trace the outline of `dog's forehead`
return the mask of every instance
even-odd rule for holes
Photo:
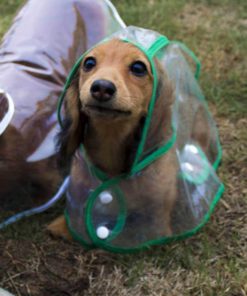
[[[130,59],[128,60],[135,59],[146,61],[148,64],[149,62],[145,55],[139,48],[132,44],[116,38],[99,45],[92,50],[89,54],[103,59],[104,57],[105,59],[109,58],[113,61],[114,59],[121,60]]]

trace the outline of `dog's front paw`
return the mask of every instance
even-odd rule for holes
[[[63,238],[67,240],[72,240],[72,236],[71,236],[67,227],[66,222],[64,216],[60,216],[52,222],[47,226],[47,229],[50,233],[52,235],[55,237],[59,237]]]

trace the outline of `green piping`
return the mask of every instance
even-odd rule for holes
[[[94,229],[90,214],[91,214],[95,200],[96,200],[101,192],[107,189],[113,185],[117,184],[123,177],[124,176],[117,176],[117,177],[110,179],[104,182],[93,191],[89,196],[86,202],[85,211],[85,224],[87,227],[87,231],[90,238],[94,241],[95,232]],[[126,213],[125,209],[120,209],[120,213]],[[120,206],[123,205],[125,205],[124,201],[121,201]],[[124,225],[125,220],[121,219],[121,221]]]
[[[177,133],[175,132],[175,128],[173,123],[172,126],[172,135],[165,145],[161,147],[154,152],[148,156],[142,161],[137,164],[131,171],[131,175],[133,175],[135,174],[146,167],[147,166],[152,162],[154,161],[171,149],[174,145],[176,141]]]
[[[141,50],[147,57],[150,63],[152,72],[154,79],[152,94],[147,115],[142,134],[141,140],[139,144],[134,162],[132,166],[130,174],[126,175],[121,175],[111,179],[108,178],[106,174],[88,162],[91,171],[96,177],[103,181],[101,185],[97,187],[87,200],[84,219],[85,219],[86,230],[89,236],[92,240],[94,244],[90,244],[75,232],[71,225],[67,211],[65,211],[65,218],[70,232],[73,237],[87,248],[101,247],[106,250],[119,253],[134,252],[147,248],[153,245],[161,244],[179,240],[190,236],[198,232],[201,228],[209,219],[220,197],[224,191],[224,185],[221,183],[208,211],[203,218],[200,224],[194,228],[182,234],[169,237],[165,237],[158,239],[149,241],[139,245],[138,247],[128,248],[115,247],[107,244],[120,233],[124,226],[126,215],[126,207],[121,189],[116,187],[119,194],[115,194],[119,199],[120,215],[112,234],[108,239],[102,240],[98,238],[94,229],[91,214],[95,201],[99,194],[101,192],[105,189],[117,184],[120,181],[140,171],[171,148],[176,141],[176,130],[172,121],[172,135],[164,146],[158,149],[152,154],[140,161],[140,158],[142,154],[151,120],[152,115],[155,103],[157,86],[157,74],[154,62],[153,57],[160,49],[165,47],[171,43],[177,43],[196,63],[196,67],[195,78],[198,79],[200,73],[201,65],[199,61],[192,51],[191,51],[183,44],[179,42],[170,42],[166,37],[162,36],[152,44],[150,48],[146,50],[144,47],[129,40],[122,40],[131,43]],[[92,48],[83,55],[77,61],[69,75],[65,85],[64,90],[59,100],[58,107],[58,121],[62,127],[61,109],[65,94],[83,58]],[[218,154],[213,166],[216,171],[222,156],[222,151],[217,132],[217,139]],[[208,106],[204,98],[202,98],[206,106]]]
[[[208,211],[203,218],[201,223],[191,230],[185,232],[179,235],[152,240],[145,243],[141,244],[137,247],[127,248],[115,247],[110,245],[106,245],[103,240],[98,242],[97,243],[97,247],[100,247],[105,250],[110,251],[114,253],[133,253],[150,248],[151,246],[164,244],[167,243],[178,241],[184,239],[185,239],[194,235],[207,223],[210,218],[211,215],[220,198],[224,191],[224,186],[221,182],[218,190],[212,202]],[[78,240],[78,236],[75,238]],[[84,245],[83,241],[81,245]]]
[[[157,52],[163,48],[169,45],[170,44],[170,40],[165,36],[161,36],[147,49],[149,50],[145,50],[144,53],[149,56],[150,59],[152,59]],[[136,44],[135,44],[136,46],[138,45]]]
[[[89,243],[84,239],[83,239],[81,235],[80,235],[75,231],[71,225],[67,209],[66,211],[65,209],[64,214],[65,218],[67,227],[68,227],[69,232],[75,241],[77,241],[85,247],[85,249],[89,250],[92,249],[96,248],[98,247],[94,245]]]
[[[146,55],[148,59],[151,66],[151,70],[153,75],[154,80],[153,83],[153,87],[151,99],[149,105],[148,112],[143,129],[140,143],[139,143],[135,158],[135,159],[132,166],[131,171],[134,170],[135,167],[140,159],[145,144],[148,131],[148,130],[150,126],[152,115],[155,103],[157,87],[158,83],[157,73],[153,59],[154,54],[163,47],[167,46],[169,44],[169,40],[166,37],[162,36],[156,40],[148,50],[147,50],[142,46],[131,41],[125,39],[124,41],[130,43],[134,45]]]
[[[63,127],[61,115],[61,112],[62,104],[64,100],[66,93],[66,92],[70,85],[72,80],[82,61],[85,56],[92,50],[97,46],[104,43],[110,39],[107,37],[101,41],[94,46],[89,49],[83,54],[80,56],[72,68],[67,78],[61,95],[59,98],[57,108],[57,114],[58,122],[61,127]]]
[[[218,153],[214,163],[213,162],[213,167],[215,171],[216,171],[219,166],[220,162],[221,164],[222,156],[222,149],[219,138],[218,133],[218,131],[216,127],[217,139],[217,144],[216,144],[218,149]]]
[[[86,152],[82,144],[80,146],[80,150],[85,161],[86,162],[89,169],[92,175],[96,177],[98,179],[103,182],[108,180],[109,179],[107,175],[100,169],[96,166],[93,165],[89,160],[86,154]]]
[[[175,44],[179,45],[179,47],[183,50],[195,61],[196,65],[195,77],[198,81],[200,75],[201,69],[201,64],[199,60],[196,55],[195,55],[193,51],[192,51],[184,44],[178,41],[171,41],[171,44]]]
[[[85,213],[85,223],[86,223],[89,236],[96,245],[98,245],[98,242],[102,241],[102,240],[98,238],[95,230],[93,225],[92,216],[93,207],[97,198],[98,198],[99,194],[98,192],[101,192],[113,185],[119,181],[118,179],[112,179],[108,181],[110,182],[105,182],[94,191],[88,199],[88,203],[86,204]],[[114,239],[121,232],[124,227],[125,223],[127,210],[125,202],[124,195],[119,186],[115,187],[116,197],[118,199],[119,203],[120,212],[117,219],[117,222],[109,237],[103,241],[108,242]]]

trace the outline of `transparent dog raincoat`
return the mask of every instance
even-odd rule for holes
[[[110,38],[117,38],[135,45],[146,55],[150,63],[154,79],[152,95],[140,142],[130,171],[126,174],[111,178],[90,163],[82,147],[77,153],[73,165],[67,195],[66,221],[73,237],[88,247],[100,247],[107,250],[119,252],[126,252],[139,249],[192,235],[206,222],[223,191],[223,186],[216,175],[215,171],[219,164],[221,156],[221,149],[215,124],[212,119],[197,81],[200,69],[200,65],[193,53],[180,43],[170,41],[165,37],[155,32],[134,27],[129,27],[115,34]],[[161,98],[161,102],[156,101],[156,96],[158,80],[154,59],[159,61],[173,84],[175,99],[172,109],[172,116],[170,126],[163,126],[163,121],[159,119],[165,110],[160,107],[166,100],[165,96]],[[173,165],[168,168],[157,165],[164,157],[169,158]],[[83,57],[83,55],[73,69],[65,87],[66,90]],[[175,200],[170,203],[166,200],[171,196],[171,188],[176,189]],[[174,177],[171,184],[166,184],[166,178],[171,173]],[[58,111],[61,124],[60,109],[63,100],[62,96]],[[195,62],[195,73],[191,68],[190,63]],[[153,126],[159,127],[157,132],[153,133]]]
[[[82,147],[76,154],[73,164],[67,194],[67,207],[65,213],[66,220],[71,234],[85,246],[89,247],[98,247],[115,252],[127,252],[189,236],[198,231],[207,221],[224,189],[215,172],[221,159],[221,149],[215,124],[209,112],[203,95],[197,80],[200,69],[200,64],[192,52],[183,44],[171,41],[156,32],[135,27],[127,27],[106,40],[118,38],[125,42],[132,43],[146,55],[150,63],[154,79],[152,95],[140,142],[130,171],[126,174],[111,178],[90,163]],[[160,102],[156,101],[156,96],[158,80],[154,59],[160,62],[173,85],[175,98],[172,109],[172,117],[169,126],[163,126],[162,114],[166,110],[161,108],[167,97],[162,97]],[[173,167],[166,168],[165,164],[161,167],[156,165],[168,156]],[[83,57],[83,55],[73,69],[65,87],[66,90]],[[175,200],[170,203],[167,200],[171,194],[171,188],[176,189]],[[166,184],[166,179],[169,174],[175,176],[171,184]],[[58,115],[62,125],[60,111],[63,99],[62,95],[59,107]],[[155,133],[152,132],[156,125]]]

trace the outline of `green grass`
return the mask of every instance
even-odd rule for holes
[[[117,6],[121,15],[126,23],[153,29],[162,33],[171,39],[180,40],[187,44],[196,54],[202,62],[202,67],[203,71],[201,79],[201,84],[206,96],[208,100],[213,102],[218,108],[219,114],[236,118],[247,114],[247,61],[246,57],[247,43],[247,31],[243,21],[246,17],[247,9],[247,5],[245,0],[235,1],[228,0],[196,1],[164,1],[160,0],[152,1],[146,1],[146,5],[139,5],[143,2],[137,1],[113,1]]]
[[[8,28],[12,19],[15,14],[17,10],[21,5],[21,4],[25,2],[26,1],[20,0],[1,0],[0,3],[0,38],[2,37],[4,33]]]
[[[247,121],[246,117],[247,107],[247,0],[146,0],[113,0],[126,23],[156,30],[166,35],[171,39],[181,40],[196,53],[202,63],[202,72],[200,83],[219,127],[223,151],[223,161],[219,174],[226,186],[226,191],[211,220],[198,235],[184,241],[159,247],[132,255],[116,255],[99,251],[85,252],[76,244],[51,239],[42,229],[60,210],[60,208],[23,221],[5,230],[0,241],[0,285],[20,295],[123,295],[212,296],[247,296],[247,197],[246,185],[247,167],[246,147],[247,135],[246,131]],[[19,0],[0,1],[0,37],[6,31],[16,10],[23,1]]]

